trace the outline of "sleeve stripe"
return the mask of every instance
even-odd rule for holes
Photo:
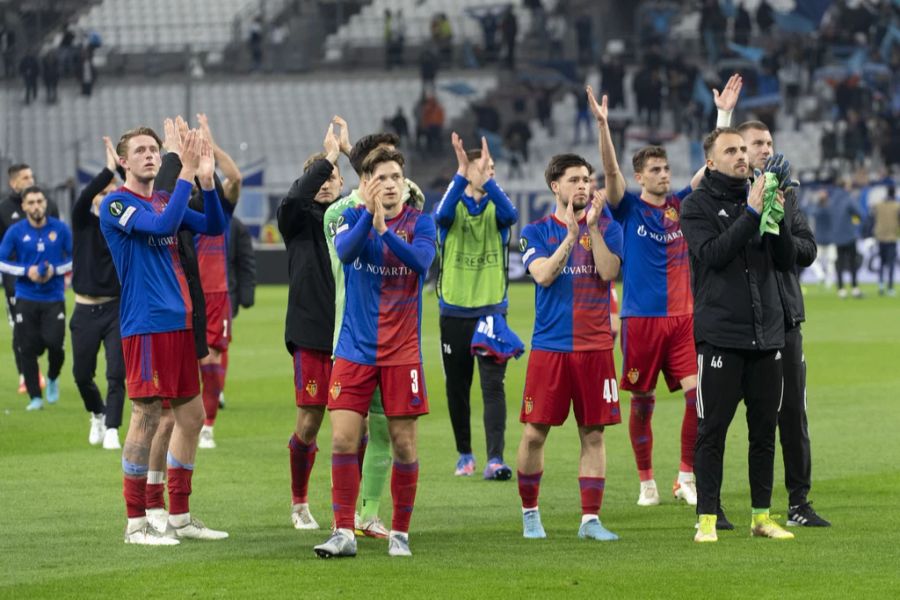
[[[24,276],[26,271],[24,267],[19,266],[4,262],[0,262],[0,272],[8,274],[14,276]]]
[[[341,226],[336,229],[335,235],[349,230],[349,225],[347,224],[342,224]]]
[[[73,263],[70,261],[55,268],[55,273],[58,275],[63,275],[71,271]]]
[[[523,263],[527,262],[530,257],[536,252],[536,248],[529,248],[522,257],[522,259]]]

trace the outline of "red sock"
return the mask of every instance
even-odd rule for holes
[[[219,365],[211,364],[200,366],[202,385],[202,398],[205,414],[204,424],[210,426],[214,425],[219,406],[218,403],[221,390],[220,382],[221,376],[219,372],[220,368]]]
[[[168,467],[168,488],[170,504],[169,511],[171,515],[175,515],[184,514],[189,512],[189,497],[191,493],[191,483],[193,470],[177,467]]]
[[[685,411],[682,424],[681,435],[681,457],[680,470],[686,472],[693,472],[695,447],[697,436],[698,420],[696,404],[697,396],[697,390],[694,388],[684,392],[685,402]]]
[[[418,461],[409,464],[405,464],[394,461],[391,476],[391,491],[393,503],[392,530],[405,533],[409,531],[409,526],[414,506],[419,472],[419,466]]]
[[[308,445],[303,443],[295,433],[289,441],[291,474],[292,504],[307,503],[309,478],[314,464],[317,451],[317,446],[314,440]]]
[[[528,509],[536,508],[538,504],[538,500],[540,483],[543,472],[527,475],[517,470],[517,477],[519,493],[522,501],[523,508]]]
[[[348,454],[332,454],[332,501],[336,527],[353,530],[355,525],[354,521],[355,509],[360,487],[360,476],[356,454],[346,453]]]
[[[153,484],[148,483],[146,486],[146,509],[153,509],[160,508],[165,509],[165,501],[164,497],[165,483]]]
[[[220,359],[220,389],[224,391],[224,386],[227,372],[228,364],[228,353],[227,349],[220,353],[221,358]]]
[[[579,477],[580,492],[581,496],[582,512],[583,515],[595,515],[599,514],[605,486],[605,478],[601,477]]]
[[[126,513],[128,518],[136,518],[145,517],[147,477],[135,477],[125,476],[123,479],[123,494],[126,504]]]
[[[364,459],[367,447],[368,439],[368,435],[364,435],[361,440],[357,455],[358,457],[358,463],[360,474],[361,476],[362,474]]]
[[[641,481],[653,479],[652,460],[652,453],[653,439],[651,423],[655,402],[655,396],[640,396],[632,395],[629,425],[629,433]]]

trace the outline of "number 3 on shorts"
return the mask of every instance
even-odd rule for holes
[[[603,389],[603,396],[607,403],[619,403],[617,384],[615,379],[605,379]]]
[[[418,369],[413,369],[410,371],[411,383],[411,392],[414,394],[418,394],[419,390],[418,373]]]

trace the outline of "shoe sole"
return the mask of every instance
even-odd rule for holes
[[[485,477],[486,480],[505,481],[510,480],[512,476],[512,472],[511,469],[505,469],[501,468],[494,472],[491,476]]]
[[[323,559],[338,558],[355,558],[356,554],[335,554],[323,549],[314,548],[314,551],[318,557]]]
[[[789,519],[786,523],[787,526],[792,527],[806,527],[821,528],[830,527],[832,524],[824,524],[802,523],[790,520]]]

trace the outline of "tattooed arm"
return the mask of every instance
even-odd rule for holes
[[[531,248],[527,248],[527,242],[523,242],[523,260],[529,273],[537,284],[543,287],[548,287],[553,284],[568,262],[578,237],[579,227],[570,202],[567,207],[564,221],[567,227],[567,232],[566,236],[552,254],[547,257],[546,252],[540,252],[537,246]],[[529,237],[528,228],[523,231],[523,239],[527,241]]]

